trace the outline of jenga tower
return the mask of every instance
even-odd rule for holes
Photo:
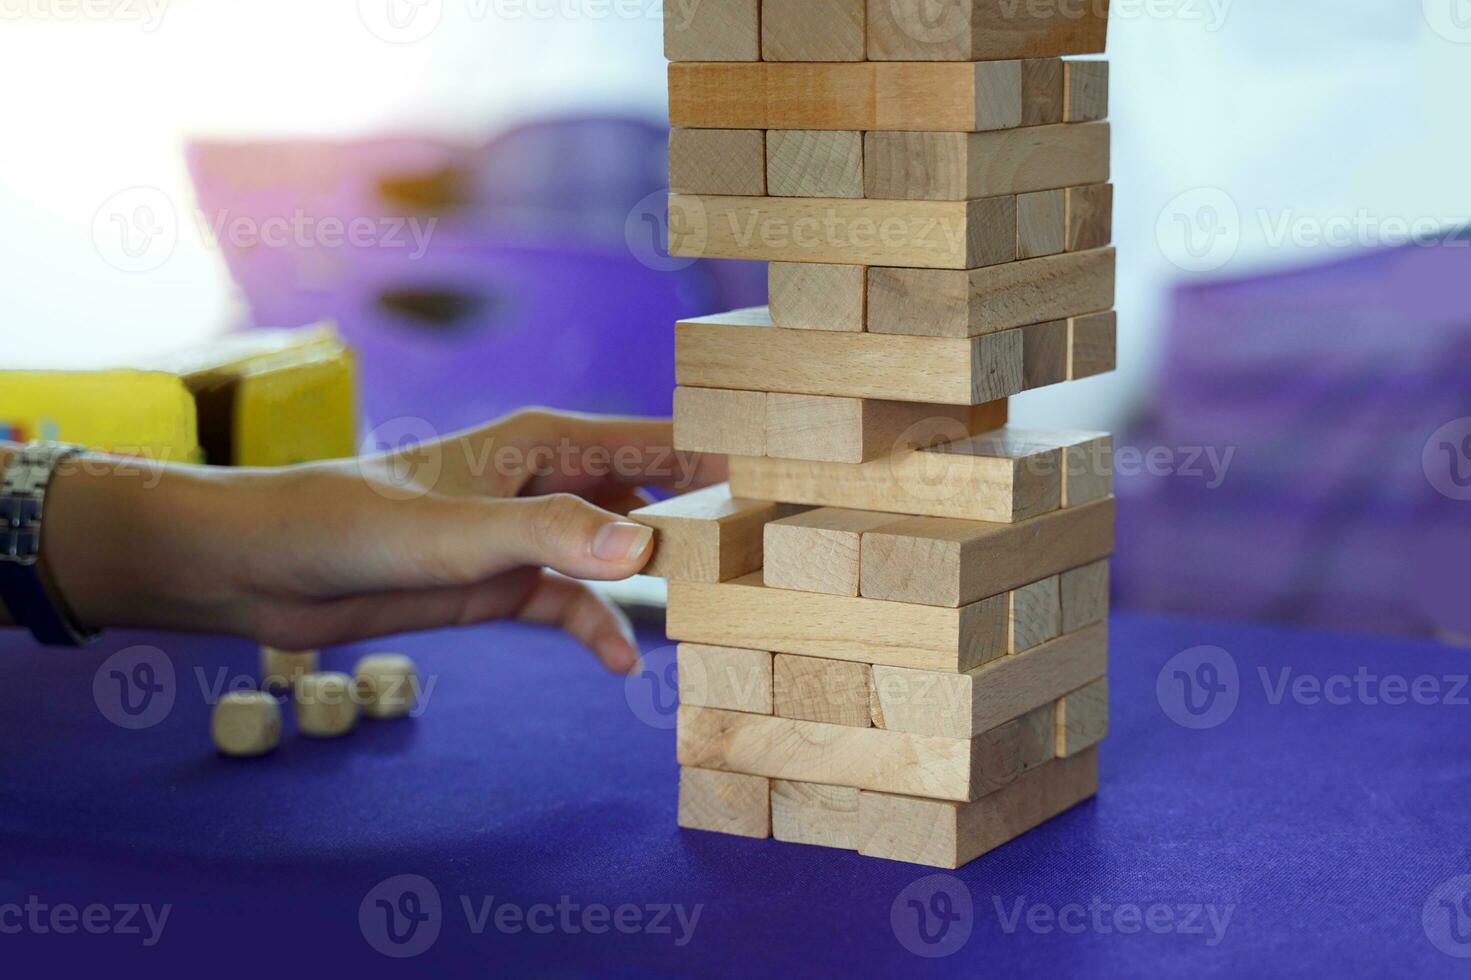
[[[731,482],[640,511],[659,533],[650,573],[669,579],[668,635],[679,642],[679,823],[685,827],[858,850],[861,854],[953,869],[1095,794],[1098,744],[1107,726],[1107,557],[1114,547],[1110,436],[1094,432],[1021,430],[1006,426],[1009,395],[1112,370],[1116,358],[1106,62],[1062,59],[1105,50],[1106,2],[1042,5],[991,0],[704,0],[665,6],[671,124],[671,254],[770,261],[769,306],[702,317],[677,324],[676,448],[731,455]]]

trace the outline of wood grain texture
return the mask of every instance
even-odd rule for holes
[[[765,555],[764,580],[767,587],[854,597],[859,596],[860,574],[860,542],[864,532],[903,520],[899,515],[832,508],[820,508],[766,525],[764,548]]]
[[[1112,308],[1115,296],[1115,250],[1107,248],[1049,256],[967,271],[876,267],[869,270],[867,330],[874,334],[965,338]]]
[[[1065,81],[1063,63],[1057,58],[1023,60],[1021,65],[1023,97],[1021,126],[1030,128],[1049,126],[1062,123],[1065,115]]]
[[[1061,636],[1062,622],[1059,577],[1055,575],[1013,590],[1009,594],[1009,654],[1017,655]]]
[[[664,5],[664,56],[672,62],[758,62],[760,58],[760,0],[699,0],[695,3],[684,0],[672,0]]]
[[[1065,188],[1019,194],[1017,200],[1018,212],[1017,251],[1018,259],[1036,258],[1060,253],[1066,250],[1067,230],[1066,193]]]
[[[1006,331],[973,338],[906,337],[868,333],[834,333],[773,328],[766,307],[679,322],[675,329],[676,378],[679,385],[957,405],[977,405],[1001,399],[1022,390],[1023,337],[1019,331]]]
[[[886,201],[845,199],[717,196],[672,194],[669,199],[669,253],[681,257],[900,266],[936,269],[966,269],[1012,262],[1016,254],[1016,197],[997,197],[966,201]]]
[[[857,62],[865,60],[866,0],[762,0],[762,60],[769,62]]]
[[[1099,679],[1067,695],[1058,702],[1055,715],[1056,755],[1060,758],[1069,758],[1094,746],[1106,737],[1108,728],[1108,684],[1106,676]]]
[[[770,652],[682,642],[677,649],[679,703],[762,714],[772,714],[773,656]]]
[[[1027,390],[1059,383],[1068,380],[1069,356],[1069,322],[1064,319],[1022,328],[1024,355],[1023,384]]]
[[[1037,116],[1053,97],[1050,77],[1034,65],[1028,69],[1020,59],[966,63],[905,64],[851,63],[670,64],[668,75],[670,123],[677,127],[780,130],[919,131],[972,132],[1014,128]]]
[[[760,196],[767,194],[766,173],[766,134],[758,130],[675,129],[671,130],[669,142],[669,158],[670,190],[677,193],[717,195]]]
[[[1104,559],[1064,571],[1061,577],[1061,607],[1062,629],[1069,632],[1086,626],[1105,621],[1109,610],[1109,562]]]
[[[766,451],[766,393],[721,389],[680,387],[675,389],[673,407],[674,446],[678,451],[746,455],[764,455]]]
[[[666,632],[671,639],[686,642],[722,644],[839,660],[951,671],[966,670],[1006,654],[1008,602],[1000,596],[954,610],[766,588],[759,573],[721,584],[670,581]]]
[[[870,792],[860,793],[859,816],[859,854],[953,870],[1004,844],[1097,794],[1097,749],[1091,749],[1069,759],[1059,759],[1037,766],[1000,791],[971,803],[964,804]]]
[[[631,513],[631,519],[655,528],[654,554],[642,574],[663,578],[710,582],[719,582],[744,575],[762,566],[763,524],[796,512],[796,508],[783,504],[732,497],[728,484],[720,484],[654,504]]]
[[[863,153],[863,134],[855,131],[798,130],[772,130],[766,136],[766,168],[769,190],[772,196],[819,198],[862,198],[864,194]]]
[[[836,264],[771,262],[768,269],[768,307],[773,324],[786,329],[805,329],[846,332],[862,332],[865,328],[867,269],[861,266]]]
[[[767,398],[766,456],[857,464],[916,447],[949,441],[997,427],[993,416],[977,407],[880,400],[772,393]]]
[[[723,833],[761,839],[771,837],[770,781],[762,777],[736,773],[684,767],[680,773],[678,812],[678,827]]]
[[[771,781],[772,835],[776,840],[853,850],[857,849],[859,790],[853,787],[775,779]]]
[[[1105,183],[1067,188],[1065,192],[1066,205],[1067,251],[1073,252],[1101,248],[1108,245],[1112,240],[1113,186]]]
[[[981,0],[868,0],[867,57],[874,61],[976,61],[1100,53],[1105,50],[1107,35],[1107,3],[1086,3],[1073,8],[1065,4],[1050,4],[1043,8]]]
[[[1069,353],[1068,380],[1075,380],[1114,370],[1117,362],[1117,320],[1115,311],[1102,312],[1069,318]]]
[[[1059,432],[1054,435],[1064,446],[1064,474],[1062,489],[1062,508],[1072,507],[1108,497],[1112,492],[1113,446],[1111,435],[1093,432]]]
[[[774,657],[773,676],[773,714],[781,717],[867,728],[871,723],[869,705],[871,665],[821,658],[779,654]]]
[[[1024,585],[1041,576],[1055,575],[1105,557],[1113,551],[1115,508],[1112,498],[1010,524],[918,517],[882,526],[864,534],[861,544],[861,595],[889,601],[956,607]]]
[[[1100,624],[1057,638],[1019,654],[1006,656],[964,673],[913,670],[875,664],[872,673],[871,716],[875,725],[891,730],[967,739],[1051,703],[1105,675],[1107,664],[1108,634],[1106,625]]]
[[[953,201],[1053,189],[1108,181],[1110,174],[1110,132],[1108,122],[1082,125],[1043,125],[992,132],[868,132],[864,141],[864,189],[867,197],[882,199]]]
[[[1064,63],[1064,122],[1086,122],[1106,119],[1109,112],[1109,66],[1107,60],[1069,60]]]

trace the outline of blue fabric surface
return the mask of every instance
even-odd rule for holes
[[[47,904],[173,906],[157,944],[145,948],[143,935],[0,934],[7,976],[90,968],[147,968],[151,975],[381,975],[428,969],[442,975],[729,975],[753,973],[1147,976],[1465,976],[1471,951],[1471,878],[1471,821],[1468,742],[1467,655],[1421,642],[1121,615],[1113,620],[1112,734],[1103,747],[1101,796],[951,875],[826,849],[677,830],[673,734],[658,711],[669,704],[662,673],[624,688],[556,633],[515,625],[424,635],[372,647],[409,652],[435,684],[422,718],[364,725],[347,739],[315,743],[288,731],[276,755],[251,762],[219,759],[210,750],[202,684],[254,672],[255,653],[247,643],[177,637],[113,636],[96,652],[40,651],[10,632],[0,639],[0,907],[35,896]],[[111,667],[94,692],[94,676],[109,655],[137,643],[162,648],[175,672],[173,707],[150,728],[119,728]],[[1439,704],[1375,704],[1351,686],[1343,705],[1293,695],[1294,680],[1358,673],[1440,678]],[[388,921],[378,897],[402,914],[431,908],[421,883],[418,906],[376,886],[396,875],[421,875],[437,890],[442,911],[409,940],[434,939],[417,959],[392,960],[373,949]],[[691,932],[669,913],[670,932],[587,934],[580,917],[588,907],[628,905],[649,925],[659,904],[701,909]],[[554,922],[551,934],[496,929],[496,908],[562,901],[578,932]],[[1182,710],[1180,675],[1224,689],[1201,716]],[[938,947],[923,946],[916,907],[952,919]],[[327,664],[346,668],[361,649],[329,652]],[[479,934],[461,901],[478,917],[492,896],[490,921]],[[909,952],[904,941],[929,952],[955,945],[952,955],[926,959]],[[1273,704],[1284,667],[1290,686]]]

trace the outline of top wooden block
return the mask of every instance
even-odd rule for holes
[[[1101,53],[1106,49],[1108,0],[1083,0],[1073,4],[1059,0],[1000,2],[993,0],[868,0],[867,57],[874,61],[978,61]]]
[[[760,0],[668,0],[664,4],[664,29],[665,57],[672,61],[736,62],[756,62],[761,58]]]

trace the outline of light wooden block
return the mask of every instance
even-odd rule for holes
[[[1027,128],[1044,127],[1063,123],[1065,111],[1065,81],[1062,61],[1056,58],[1022,60],[1021,67],[1023,95],[1023,114],[1021,126]]]
[[[1007,58],[1026,58],[1099,53],[1105,51],[1107,34],[1107,3],[1050,3],[1041,8],[1025,3],[1001,3],[989,0],[868,0],[867,57],[874,61],[980,61]]]
[[[889,524],[863,534],[861,548],[861,595],[881,600],[955,607],[1026,585],[1040,575],[1054,575],[1106,557],[1114,550],[1115,503],[1111,498],[1009,524],[920,517]]]
[[[1066,251],[1073,252],[1102,248],[1112,242],[1113,185],[1106,183],[1066,188],[1065,191],[1067,236]]]
[[[865,0],[762,0],[762,60],[768,62],[859,62],[865,60]]]
[[[835,264],[771,262],[768,269],[768,308],[774,324],[785,329],[860,332],[864,330],[867,269],[861,266]]]
[[[655,552],[642,574],[674,580],[718,582],[738,577],[762,567],[762,529],[765,523],[794,513],[797,509],[780,503],[733,497],[727,484],[720,484],[636,510],[629,517],[655,529]]]
[[[975,132],[1015,128],[1046,115],[1053,104],[1061,120],[1061,71],[1059,62],[1055,77],[1043,67],[1016,59],[963,63],[907,64],[847,63],[670,64],[668,75],[670,123],[677,127],[780,130],[917,131]]]
[[[680,765],[796,781],[839,785],[955,801],[972,801],[1013,782],[1037,753],[1035,727],[1015,720],[972,739],[953,739],[681,705],[678,712],[677,753]],[[1042,742],[1048,756],[1052,753],[1054,732],[1048,729]]]
[[[894,603],[765,587],[759,573],[721,584],[670,581],[666,632],[671,640],[696,643],[729,644],[748,649],[781,651],[805,656],[944,671],[964,671],[1007,654],[1008,598],[994,597],[954,609]]]
[[[1056,755],[1060,758],[1069,758],[1094,746],[1106,737],[1108,726],[1108,684],[1106,676],[1101,678],[1059,700],[1055,713]]]
[[[760,0],[700,0],[693,2],[670,1],[664,4],[664,56],[672,62],[760,62]]]
[[[1019,654],[1056,638],[1062,634],[1062,619],[1059,577],[1055,575],[1013,590],[1009,594],[1010,611],[1009,620],[1009,654]]]
[[[830,508],[821,508],[767,524],[765,530],[763,577],[767,587],[854,597],[859,595],[860,573],[860,541],[863,533],[905,519],[897,515]]]
[[[1059,433],[1055,436],[1064,443],[1062,494],[1062,507],[1069,508],[1107,497],[1112,493],[1112,437],[1105,434],[1086,432]]]
[[[852,787],[776,779],[771,781],[772,837],[781,841],[856,850],[858,843],[858,821],[859,789]]]
[[[670,254],[683,257],[898,266],[918,268],[966,270],[1015,260],[1016,198],[1010,196],[964,201],[893,201],[817,198],[741,197],[672,194],[669,199]]]
[[[675,328],[676,379],[679,385],[970,406],[995,401],[1023,390],[1023,339],[1020,331],[1003,331],[973,338],[911,337],[873,333],[834,333],[773,328],[766,307],[682,321]]]
[[[721,772],[685,766],[681,768],[677,822],[680,827],[762,839],[771,837],[770,781],[762,777],[730,772]]]
[[[1111,309],[1115,296],[1115,249],[1105,248],[1013,262],[984,269],[954,271],[901,268],[870,268],[867,331],[873,333],[962,338]]]
[[[1058,320],[1022,328],[1024,360],[1023,373],[1023,384],[1027,390],[1059,383],[1068,380],[1069,364],[1069,320]]]
[[[1069,632],[1097,623],[1106,621],[1109,608],[1109,562],[1103,559],[1062,572],[1060,584],[1062,631]]]
[[[771,393],[767,400],[765,456],[849,463],[860,463],[923,446],[951,441],[1004,425],[1005,417],[979,407],[780,393]]]
[[[1067,472],[1075,484],[1074,503],[1084,503],[1110,479],[1107,473],[1097,474],[1111,460],[1111,440],[1104,434],[1067,431],[1027,430],[1005,427],[952,443],[862,464],[833,464],[807,461],[731,457],[731,482],[738,492],[771,491],[771,497],[810,505],[1011,523],[1064,507],[1064,453],[1093,460],[1091,467]]]
[[[1117,319],[1114,310],[1069,318],[1068,323],[1068,380],[1076,380],[1115,370],[1117,361]]]
[[[765,455],[766,449],[767,393],[708,388],[678,387],[674,394],[674,445],[679,451],[739,455]]]
[[[773,656],[770,652],[681,642],[677,649],[679,703],[769,715],[773,709]]]
[[[253,757],[267,754],[278,746],[282,720],[280,706],[275,697],[265,691],[238,691],[225,693],[216,703],[211,714],[211,738],[217,750],[224,755],[235,757]]]
[[[780,717],[867,728],[871,723],[869,701],[872,668],[867,664],[778,653],[773,660],[773,713]]]
[[[815,198],[864,198],[863,133],[852,131],[797,130],[773,130],[766,135],[766,169],[769,192],[772,196]]]
[[[416,664],[410,657],[399,654],[371,654],[358,659],[353,671],[353,678],[362,714],[376,720],[389,720],[407,716],[417,705],[420,687]]]
[[[348,734],[355,726],[359,716],[356,681],[346,673],[323,672],[304,675],[294,685],[292,697],[297,725],[302,734],[317,738],[333,738]]]
[[[1064,121],[1071,123],[1095,121],[1107,118],[1109,107],[1108,83],[1109,79],[1109,66],[1106,60],[1069,60],[1064,63]]]
[[[759,130],[676,129],[671,130],[669,141],[669,158],[670,190],[676,193],[718,195],[761,196],[767,193],[765,134]]]
[[[1110,176],[1110,132],[1108,122],[1083,125],[1036,126],[995,132],[868,132],[864,138],[864,187],[866,196],[874,199],[952,201],[1015,194],[1105,182]]]
[[[1097,794],[1097,749],[1092,749],[1068,759],[1060,759],[1040,765],[997,792],[969,804],[963,804],[869,792],[859,794],[859,853],[867,856],[950,869],[957,868],[1031,830]]]
[[[1066,250],[1067,236],[1066,192],[1063,188],[1018,195],[1018,215],[1017,248],[1018,259],[1028,259],[1058,254]]]
[[[319,670],[319,652],[315,650],[289,651],[263,645],[260,649],[260,686],[265,690],[291,688],[300,677]]]
[[[1052,640],[1016,655],[1006,656],[963,673],[928,671],[877,665],[872,668],[871,717],[875,726],[889,730],[955,738],[971,738],[1056,701],[1103,676],[1107,670],[1108,631],[1103,623]]]

